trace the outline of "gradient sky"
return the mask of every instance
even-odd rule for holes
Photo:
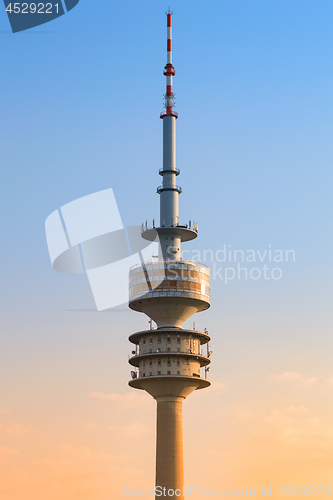
[[[332,274],[332,170],[333,6],[331,0],[210,0],[206,2],[174,0],[172,7],[177,121],[177,165],[181,170],[181,221],[195,220],[199,225],[199,238],[185,247],[192,251],[231,249],[295,251],[295,262],[278,263],[283,272],[281,280],[212,279],[210,310],[193,318],[198,329],[208,328],[212,338],[211,388],[191,395],[184,404],[185,482],[207,488],[258,488],[272,486],[272,499],[279,486],[332,486],[333,461]],[[133,225],[159,217],[158,170],[162,165],[162,109],[165,78],[162,71],[166,61],[166,3],[159,1],[82,0],[74,10],[51,23],[13,35],[3,6],[0,10],[1,70],[2,255],[0,381],[0,497],[4,500],[119,500],[124,486],[148,488],[154,486],[155,406],[151,397],[126,386],[130,376],[128,335],[147,326],[147,317],[123,309],[102,313],[71,311],[95,307],[86,276],[58,274],[51,268],[43,226],[49,214],[64,204],[102,189],[113,188],[124,225]],[[206,263],[212,270],[236,265],[216,261]],[[259,262],[247,264],[247,268],[263,266]]]

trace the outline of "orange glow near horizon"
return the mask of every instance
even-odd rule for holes
[[[204,488],[245,489],[255,488],[256,496],[261,496],[261,488],[272,488],[272,498],[280,498],[276,493],[280,486],[330,486],[333,457],[333,434],[330,422],[331,418],[326,403],[331,393],[333,384],[331,378],[303,375],[298,372],[282,372],[278,374],[268,374],[258,390],[246,384],[247,376],[217,381],[209,389],[195,393],[184,402],[185,485]],[[81,409],[74,415],[69,406],[58,408],[59,414],[53,418],[26,414],[24,418],[12,413],[9,407],[0,408],[0,466],[1,472],[0,497],[5,500],[102,500],[123,498],[123,487],[145,489],[154,487],[155,425],[155,404],[151,397],[139,391],[129,390],[122,394],[93,391],[84,400],[85,411],[79,416]],[[277,402],[275,407],[268,395],[273,391]],[[259,374],[251,377],[252,383],[259,382]],[[192,492],[192,498],[200,497]],[[322,492],[327,497],[327,489]],[[319,397],[323,403],[318,405]]]

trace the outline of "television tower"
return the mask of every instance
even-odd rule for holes
[[[211,384],[206,378],[211,353],[209,349],[210,338],[207,331],[190,330],[182,328],[183,323],[195,313],[207,309],[210,305],[210,271],[205,265],[181,259],[181,243],[196,239],[198,231],[198,224],[179,225],[179,196],[182,190],[176,183],[176,178],[180,172],[176,167],[176,121],[179,115],[173,110],[174,98],[172,82],[175,72],[172,62],[172,13],[169,9],[167,13],[167,63],[164,69],[166,79],[165,110],[160,116],[163,121],[163,167],[159,172],[163,180],[162,185],[157,188],[157,192],[160,196],[160,227],[148,227],[147,221],[142,227],[142,237],[149,241],[159,241],[160,247],[159,257],[129,269],[129,306],[132,310],[145,313],[150,319],[150,329],[132,334],[128,339],[136,346],[129,363],[135,368],[132,372],[132,380],[128,383],[132,387],[147,391],[157,402],[156,477],[156,486],[166,489],[168,498],[175,499],[183,498],[184,472],[183,463],[183,438],[182,405],[185,398],[195,390],[207,387]],[[203,354],[201,347],[204,343],[207,347],[207,353]],[[201,377],[201,367],[206,373]],[[152,328],[153,320],[156,324],[156,329]]]

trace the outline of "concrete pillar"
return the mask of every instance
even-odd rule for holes
[[[184,472],[183,459],[183,431],[182,408],[184,397],[170,396],[164,397],[157,397],[157,430],[156,453],[156,485],[166,489],[166,498],[173,500],[183,499]],[[169,489],[181,491],[181,495],[176,495],[168,496],[167,492]],[[155,498],[160,499],[157,495]]]

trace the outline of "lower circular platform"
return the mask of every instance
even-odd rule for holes
[[[165,376],[152,376],[135,379],[132,380],[128,383],[131,387],[144,390],[150,394],[155,398],[160,397],[166,397],[170,396],[175,397],[181,397],[185,398],[195,390],[202,389],[210,386],[212,384],[206,379],[192,377],[169,375]]]

